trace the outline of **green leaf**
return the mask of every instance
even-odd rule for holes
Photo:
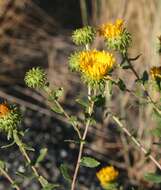
[[[5,149],[12,147],[15,143],[15,141],[12,142],[12,143],[5,145],[0,148]]]
[[[26,176],[28,175],[26,175],[22,172],[17,171],[16,174],[17,175],[22,178],[24,179],[22,180],[26,179],[30,180],[30,181],[36,177],[33,175]]]
[[[161,138],[161,128],[159,127],[154,128],[156,129],[151,130],[151,133],[155,136]]]
[[[88,106],[88,101],[86,100],[77,98],[75,101],[79,104],[85,108],[89,107]]]
[[[58,188],[59,187],[61,186],[58,184],[54,184],[48,183],[45,187],[44,186],[42,190],[53,190]]]
[[[48,181],[42,176],[41,177],[40,175],[39,180],[44,188],[46,186],[48,185]]]
[[[64,179],[69,183],[71,183],[72,180],[69,174],[69,170],[68,172],[69,169],[67,164],[61,164],[60,167],[61,174],[62,174]]]
[[[149,79],[148,72],[146,71],[143,72],[142,81],[144,85],[148,80]]]
[[[53,190],[60,186],[59,184],[54,184],[50,183],[42,176],[40,176],[39,179],[43,187],[43,189],[41,190]]]
[[[117,186],[118,188],[118,183],[116,182],[108,182],[107,185],[104,186],[104,189],[107,190],[117,190],[118,189]]]
[[[6,167],[6,163],[4,161],[0,160],[0,168],[5,169]]]
[[[127,64],[128,65],[123,65],[122,68],[126,70],[126,69],[130,69],[131,67],[131,66]]]
[[[123,80],[121,79],[120,78],[117,84],[119,86],[120,90],[125,91],[126,90],[126,86]]]
[[[94,168],[100,165],[100,162],[99,162],[93,158],[89,157],[85,157],[87,156],[83,157],[82,158],[80,164],[83,166],[91,168]]]
[[[101,106],[105,105],[105,97],[101,94],[99,95],[98,95],[94,97],[92,97],[92,100],[96,103],[94,104],[98,107],[102,107]]]
[[[77,117],[73,116],[71,116],[69,120],[69,123],[70,121],[71,125],[76,126],[78,125],[78,122]]]
[[[144,179],[147,181],[155,183],[161,183],[161,175],[160,175],[153,173],[148,173],[144,175]]]
[[[43,148],[40,150],[40,154],[37,159],[35,165],[37,165],[41,162],[43,161],[47,154],[48,149],[47,148]]]
[[[25,144],[23,144],[23,146],[25,149],[25,150],[34,152],[35,150],[35,149]]]
[[[56,103],[52,103],[54,104],[51,108],[52,111],[56,113],[61,114],[63,113],[63,111]]]

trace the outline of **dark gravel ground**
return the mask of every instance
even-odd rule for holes
[[[54,118],[37,113],[30,110],[25,110],[25,118],[26,118],[22,127],[25,129],[30,129],[26,133],[24,137],[24,142],[35,149],[35,152],[30,152],[30,155],[33,161],[37,157],[41,148],[48,147],[48,154],[45,159],[42,163],[40,167],[40,172],[50,179],[51,182],[56,182],[62,184],[66,187],[66,184],[59,171],[60,164],[64,163],[68,164],[72,171],[74,165],[76,161],[78,147],[63,141],[68,139],[75,138],[75,134],[71,126],[65,124],[58,120]],[[6,149],[0,149],[1,159],[6,161],[8,163],[7,166],[10,173],[13,174],[17,171],[25,171],[29,177],[30,175],[30,170],[27,168],[25,168],[25,164],[22,157],[19,152],[17,147],[14,145],[13,147]],[[91,169],[81,168],[79,176],[79,182],[83,185],[80,189],[84,186],[89,187],[86,189],[100,189],[97,181],[95,175],[95,169]],[[40,189],[39,185],[33,180],[29,182],[29,179],[25,179],[22,186],[24,190],[36,190]],[[4,178],[0,178],[1,183],[0,184],[0,190],[9,190],[9,184]],[[5,137],[1,133],[0,140],[1,138],[0,144],[1,146],[8,143]],[[31,115],[34,116],[31,120]],[[23,180],[18,177],[18,180]]]

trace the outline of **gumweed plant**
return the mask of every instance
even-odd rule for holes
[[[44,91],[51,110],[66,117],[66,118],[75,131],[77,136],[77,140],[70,140],[70,142],[75,143],[79,146],[79,150],[77,160],[73,168],[73,176],[70,175],[71,172],[65,164],[60,165],[60,170],[64,178],[67,180],[70,190],[74,190],[79,189],[79,185],[77,182],[79,171],[82,167],[97,168],[101,163],[94,158],[84,155],[84,147],[88,139],[87,137],[89,128],[96,123],[96,119],[94,117],[94,112],[98,106],[103,108],[106,100],[106,85],[110,83],[112,90],[115,85],[126,94],[126,91],[135,95],[135,90],[128,90],[123,80],[117,76],[113,77],[113,72],[116,70],[131,70],[136,78],[135,82],[140,85],[144,95],[145,102],[152,105],[153,111],[157,113],[161,118],[161,105],[160,98],[158,102],[154,101],[147,88],[147,83],[154,85],[156,91],[161,92],[161,66],[154,66],[148,71],[144,71],[142,75],[138,74],[132,63],[140,57],[130,58],[128,53],[128,49],[131,45],[132,39],[131,35],[127,29],[123,20],[118,18],[114,23],[107,23],[95,28],[88,26],[75,30],[72,35],[72,40],[75,45],[79,47],[77,51],[72,53],[69,57],[69,67],[72,72],[77,72],[80,76],[83,83],[87,88],[87,96],[86,100],[82,99],[77,99],[76,102],[83,106],[84,120],[80,122],[77,116],[70,115],[62,106],[59,100],[63,93],[63,89],[59,87],[51,87],[44,69],[37,67],[32,68],[27,72],[24,79],[27,87],[39,90]],[[28,153],[31,149],[24,143],[22,138],[25,134],[19,126],[23,117],[17,107],[8,105],[7,103],[0,104],[0,131],[7,135],[8,139],[13,139],[13,141],[18,146],[20,151],[33,172],[34,176],[39,182],[43,190],[59,189],[62,185],[49,183],[38,171],[36,165],[32,162]],[[96,174],[102,188],[106,190],[117,190],[122,189],[118,181],[119,171],[112,166],[107,166],[98,170]],[[139,151],[142,151],[161,171],[161,165],[130,131],[124,124],[120,116],[114,113],[109,107],[106,113],[129,138],[138,148]],[[0,163],[0,173],[6,177],[17,190],[21,190],[16,182],[9,175],[2,160]],[[102,50],[93,49],[91,48],[96,36],[104,39],[106,49]],[[161,176],[151,173],[146,175],[146,179],[149,180],[156,178],[161,181]],[[121,54],[121,62],[116,58],[115,53]],[[47,153],[46,149],[42,151],[43,156]]]

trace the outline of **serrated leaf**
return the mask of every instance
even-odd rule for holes
[[[101,163],[94,159],[95,158],[85,156],[86,157],[82,157],[80,164],[83,166],[91,168],[94,168],[100,165],[100,164]]]
[[[160,175],[153,173],[148,173],[144,175],[144,179],[147,181],[155,183],[161,183],[161,175]]]
[[[37,159],[35,165],[37,165],[41,162],[43,161],[47,154],[48,149],[47,148],[43,148],[40,150],[40,154]]]
[[[69,171],[67,164],[61,164],[60,167],[60,171],[63,176],[64,179],[69,183],[71,183],[72,180],[69,174],[69,173],[68,169]]]

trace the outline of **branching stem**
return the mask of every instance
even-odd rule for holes
[[[76,180],[78,175],[79,167],[80,169],[80,164],[83,152],[84,144],[84,142],[86,138],[88,131],[88,129],[90,125],[90,118],[89,118],[86,123],[85,128],[82,139],[80,143],[79,152],[77,160],[77,162],[74,173],[71,187],[71,190],[75,190]],[[93,111],[94,102],[91,99],[91,89],[89,85],[88,90],[88,99],[90,104],[89,105],[88,111],[89,117],[90,117]]]
[[[143,83],[141,83],[141,85],[148,99],[151,103],[152,104],[155,111],[157,111],[158,114],[161,115],[161,111],[156,105],[152,98],[146,89]],[[130,58],[129,60],[128,55],[126,55],[125,57],[125,61],[126,59],[128,64],[129,64],[131,70],[134,74],[136,76],[137,80],[140,80],[141,79],[138,74],[136,70],[134,68],[132,64]]]
[[[39,175],[38,171],[37,171],[36,167],[31,164],[32,163],[30,158],[25,148],[23,143],[19,137],[19,134],[18,136],[17,131],[14,131],[13,133],[15,142],[19,148],[20,151],[26,160],[29,165],[30,165],[33,172],[35,176],[43,188],[45,185],[42,180],[43,177]]]

